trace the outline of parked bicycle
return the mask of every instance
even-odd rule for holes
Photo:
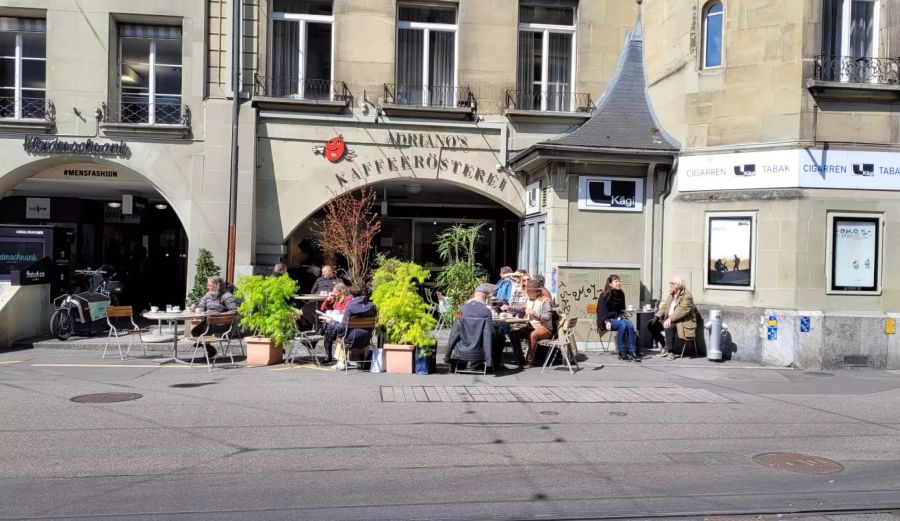
[[[88,290],[77,293],[70,293],[59,296],[53,302],[55,310],[50,320],[50,331],[58,340],[66,340],[76,333],[76,325],[86,325],[87,329],[86,335],[89,336],[94,333],[94,325],[98,321],[105,325],[106,309],[110,304],[109,285],[105,276],[107,272],[102,270],[83,269],[74,271],[76,275],[84,276]],[[102,278],[98,284],[94,283],[98,275]],[[102,324],[98,331],[103,329]]]

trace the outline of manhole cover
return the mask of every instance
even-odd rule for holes
[[[540,415],[555,416],[559,414],[559,413],[555,411],[540,411]]]
[[[613,411],[608,414],[611,416],[619,416],[623,417],[628,415],[627,413],[618,411]]]
[[[78,403],[111,403],[129,401],[138,399],[142,397],[142,395],[137,393],[97,393],[78,396],[71,398],[71,401]]]
[[[789,453],[775,452],[773,453],[765,453],[757,455],[752,459],[759,464],[774,469],[807,474],[829,474],[841,472],[844,468],[841,464],[836,461],[816,456],[798,453]]]

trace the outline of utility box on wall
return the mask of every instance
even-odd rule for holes
[[[615,274],[619,276],[622,284],[621,288],[625,294],[626,305],[633,306],[636,313],[641,307],[641,266],[633,264],[569,263],[560,263],[553,266],[555,279],[551,285],[554,290],[560,315],[566,314],[570,317],[578,317],[575,334],[579,349],[600,349],[599,333],[591,331],[591,324],[596,322],[596,304],[609,275]]]

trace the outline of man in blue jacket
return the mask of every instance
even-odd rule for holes
[[[338,329],[338,335],[343,337],[345,343],[343,347],[345,354],[349,354],[351,350],[363,350],[370,342],[373,331],[366,329],[351,329],[345,336],[343,333],[346,329],[349,318],[353,318],[372,317],[377,315],[377,310],[375,304],[371,302],[363,287],[355,286],[350,289],[350,293],[353,298],[348,305],[344,312],[343,321],[340,327],[334,329]],[[349,359],[355,359],[360,358],[357,356],[353,356]]]
[[[513,286],[513,279],[514,273],[511,267],[507,266],[500,267],[500,280],[496,283],[493,294],[499,301],[508,303],[512,294]]]

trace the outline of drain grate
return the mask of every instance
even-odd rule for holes
[[[540,411],[541,416],[542,415],[553,416],[559,415],[559,413],[555,411]]]
[[[824,377],[828,377],[835,376],[831,373],[824,372],[818,371],[807,371],[802,373],[809,376]]]
[[[611,416],[616,416],[623,417],[628,415],[627,413],[619,411],[613,411],[608,414]]]
[[[82,395],[71,398],[71,401],[78,403],[112,403],[136,400],[142,397],[142,395],[137,393],[96,393],[90,394]]]
[[[753,460],[759,464],[773,469],[806,474],[831,474],[843,471],[844,467],[836,461],[821,457],[798,453],[792,453],[775,452],[771,453],[764,453],[754,456]]]

